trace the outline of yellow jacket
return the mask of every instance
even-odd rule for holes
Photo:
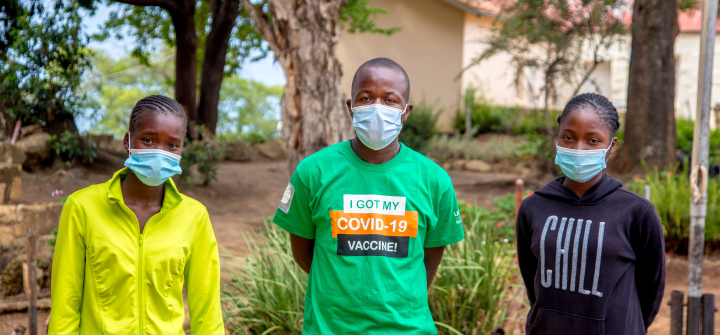
[[[183,328],[184,318],[183,285],[186,284],[192,335],[225,334],[220,303],[220,274],[218,248],[206,208],[201,203],[179,193],[171,179],[165,182],[163,204],[160,212],[149,219],[141,235],[136,215],[124,204],[120,183],[129,170],[125,168],[115,173],[112,179],[105,183],[91,186],[72,194],[64,205],[60,220],[52,271],[52,306],[49,334],[140,334],[184,334]]]

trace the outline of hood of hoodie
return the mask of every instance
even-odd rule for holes
[[[622,187],[622,183],[619,181],[614,179],[607,174],[603,174],[603,175],[599,182],[589,189],[581,198],[564,186],[562,184],[566,177],[564,176],[558,178],[550,182],[539,190],[534,193],[537,195],[552,199],[556,199],[571,204],[594,205],[600,203],[608,196],[618,189]]]

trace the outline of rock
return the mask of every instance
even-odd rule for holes
[[[254,148],[263,156],[269,159],[274,160],[282,160],[286,159],[285,146],[285,142],[281,139],[273,139],[262,143],[254,145]]]
[[[26,126],[20,128],[20,138],[23,138],[33,134],[43,132],[43,129],[41,125],[35,124],[34,124]]]
[[[452,168],[452,164],[449,162],[444,162],[446,163],[442,163],[441,167],[445,170],[447,171],[451,169]]]
[[[466,162],[463,160],[456,160],[451,163],[451,168],[454,170],[464,170],[465,168]]]
[[[0,143],[0,162],[8,163],[12,163],[23,164],[27,159],[26,155],[19,147],[11,145],[9,139]]]
[[[0,163],[0,204],[5,204],[14,201],[19,201],[22,197],[22,189],[21,168],[21,164],[4,163]]]
[[[32,161],[34,160],[38,162],[45,160],[49,156],[50,150],[50,141],[49,143],[50,136],[49,134],[42,132],[40,133],[36,133],[29,136],[21,139],[16,142],[15,146],[19,148],[27,155],[28,159]]]
[[[472,171],[479,172],[491,172],[493,167],[489,164],[481,160],[469,160],[465,165],[465,169]]]
[[[230,161],[243,162],[249,161],[251,158],[251,151],[250,147],[247,143],[243,142],[230,142],[225,145],[225,159]]]
[[[5,296],[11,296],[20,294],[23,290],[23,274],[22,261],[18,258],[14,258],[2,272],[0,276],[0,294],[3,294]]]

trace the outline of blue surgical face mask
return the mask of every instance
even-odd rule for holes
[[[398,136],[402,126],[402,116],[407,108],[407,103],[404,110],[402,110],[380,104],[373,104],[371,105],[352,107],[353,115],[353,127],[361,142],[370,149],[376,150],[380,150],[388,146]]]
[[[587,150],[576,150],[557,146],[557,152],[555,164],[559,166],[567,178],[582,183],[591,179],[600,173],[606,168],[607,159],[606,154],[612,146],[612,140],[610,145],[607,149]]]
[[[129,148],[129,157],[125,162],[125,166],[131,169],[142,182],[149,186],[158,186],[162,184],[173,175],[180,174],[182,171],[179,165],[181,156],[159,149],[135,149]]]

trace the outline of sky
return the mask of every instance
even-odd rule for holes
[[[244,78],[252,79],[267,85],[285,85],[285,79],[283,71],[279,63],[274,62],[274,54],[270,51],[265,58],[255,62],[245,61],[239,74]],[[116,59],[118,59],[128,54],[134,47],[135,40],[131,37],[126,37],[121,40],[110,38],[103,42],[93,42],[89,45],[93,48],[104,50],[107,54]],[[88,33],[93,34],[100,31],[100,27],[107,19],[113,8],[102,4],[93,16],[85,18],[84,21]]]

